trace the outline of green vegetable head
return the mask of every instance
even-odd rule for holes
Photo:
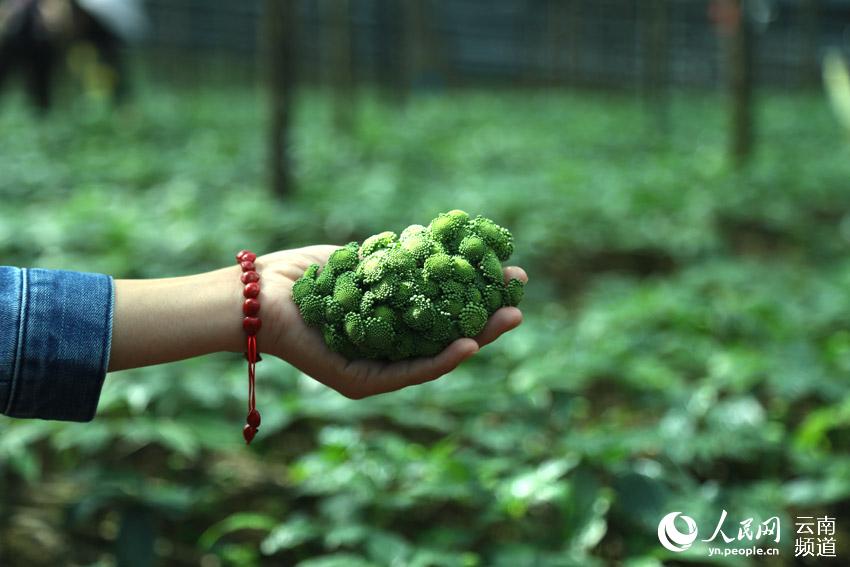
[[[319,328],[329,348],[348,358],[371,358],[399,360],[420,356],[433,356],[441,351],[452,341],[462,336],[473,337],[482,331],[490,315],[503,306],[519,304],[523,295],[523,283],[516,279],[504,284],[501,262],[509,257],[513,249],[512,234],[489,219],[479,216],[472,219],[464,211],[454,210],[439,215],[426,226],[410,225],[397,237],[394,232],[386,231],[367,238],[361,245],[353,242],[333,252],[325,266],[311,265],[293,286],[292,297],[306,324]]]

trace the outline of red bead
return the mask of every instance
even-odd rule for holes
[[[244,315],[249,316],[253,316],[257,314],[260,310],[260,302],[256,299],[249,298],[244,301],[242,307]]]
[[[253,271],[255,270],[255,266],[253,261],[244,260],[240,263],[241,269],[242,267],[243,272]]]
[[[247,424],[255,429],[259,427],[261,422],[261,417],[259,412],[255,408],[248,413],[247,419]]]
[[[237,263],[240,263],[244,261],[248,261],[253,262],[256,258],[256,254],[248,250],[241,250],[236,256]]]
[[[244,297],[249,298],[255,298],[259,295],[260,289],[259,283],[252,282],[245,285],[243,292]]]
[[[243,429],[243,436],[246,442],[246,444],[250,444],[256,434],[257,430],[249,424],[246,423]]]
[[[249,335],[256,335],[261,327],[261,320],[256,317],[245,317],[243,320],[243,328],[245,332]]]
[[[255,271],[247,271],[249,272],[244,272],[241,276],[242,283],[247,284],[253,282],[257,282],[260,278],[259,274]]]

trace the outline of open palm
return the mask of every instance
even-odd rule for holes
[[[482,332],[475,338],[461,338],[454,341],[436,356],[392,362],[369,360],[350,361],[327,347],[319,330],[306,325],[291,297],[291,290],[294,283],[311,264],[325,265],[331,253],[340,247],[329,245],[317,245],[281,251],[259,257],[256,262],[262,274],[265,319],[271,323],[269,332],[260,334],[260,348],[285,360],[313,378],[351,399],[358,399],[433,380],[453,370],[464,360],[475,354],[479,349],[520,324],[522,320],[522,312],[515,307],[502,307],[491,316]],[[515,278],[527,282],[527,275],[520,267],[509,267],[504,270],[506,279]]]

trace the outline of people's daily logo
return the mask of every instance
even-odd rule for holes
[[[705,530],[702,535],[711,535],[699,541],[710,545],[700,546],[697,552],[713,556],[778,556],[780,552],[781,532],[781,520],[777,514],[762,520],[757,516],[744,517],[738,521],[728,519],[728,512],[724,509],[720,514],[713,531]],[[825,516],[813,516],[797,516],[795,524],[794,557],[837,557],[836,517]],[[675,553],[686,552],[697,540],[699,530],[695,519],[678,511],[665,514],[659,522],[657,532],[659,541],[664,548]]]
[[[696,539],[698,531],[696,523],[692,518],[677,511],[669,513],[662,518],[658,526],[658,537],[661,544],[667,549],[674,552],[681,552],[689,549]],[[684,526],[684,532],[677,527],[677,518],[680,520],[679,524]]]

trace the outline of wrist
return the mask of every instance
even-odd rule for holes
[[[109,367],[111,371],[163,363],[221,351],[244,351],[244,345],[240,346],[241,332],[241,292],[238,267],[188,276],[149,280],[115,280],[115,300],[110,361]]]
[[[210,328],[216,333],[214,351],[231,352],[245,352],[245,335],[241,323],[244,316],[242,312],[243,294],[243,285],[240,280],[241,272],[239,266],[232,266],[201,275],[199,294],[209,294],[206,300],[200,302],[203,306],[198,315],[200,320],[207,320]]]
[[[245,352],[247,336],[242,324],[244,316],[243,307],[246,298],[244,294],[245,286],[241,279],[243,272],[238,265],[207,274],[212,278],[208,285],[220,290],[219,300],[223,302],[219,311],[224,316],[215,323],[221,334],[219,350],[233,352]],[[260,276],[260,292],[256,297],[260,305],[260,311],[256,316],[261,320],[262,326],[256,335],[258,351],[262,353],[270,353],[275,339],[274,333],[277,326],[276,310],[270,296],[270,282],[272,274],[262,256],[254,261],[256,271]]]

